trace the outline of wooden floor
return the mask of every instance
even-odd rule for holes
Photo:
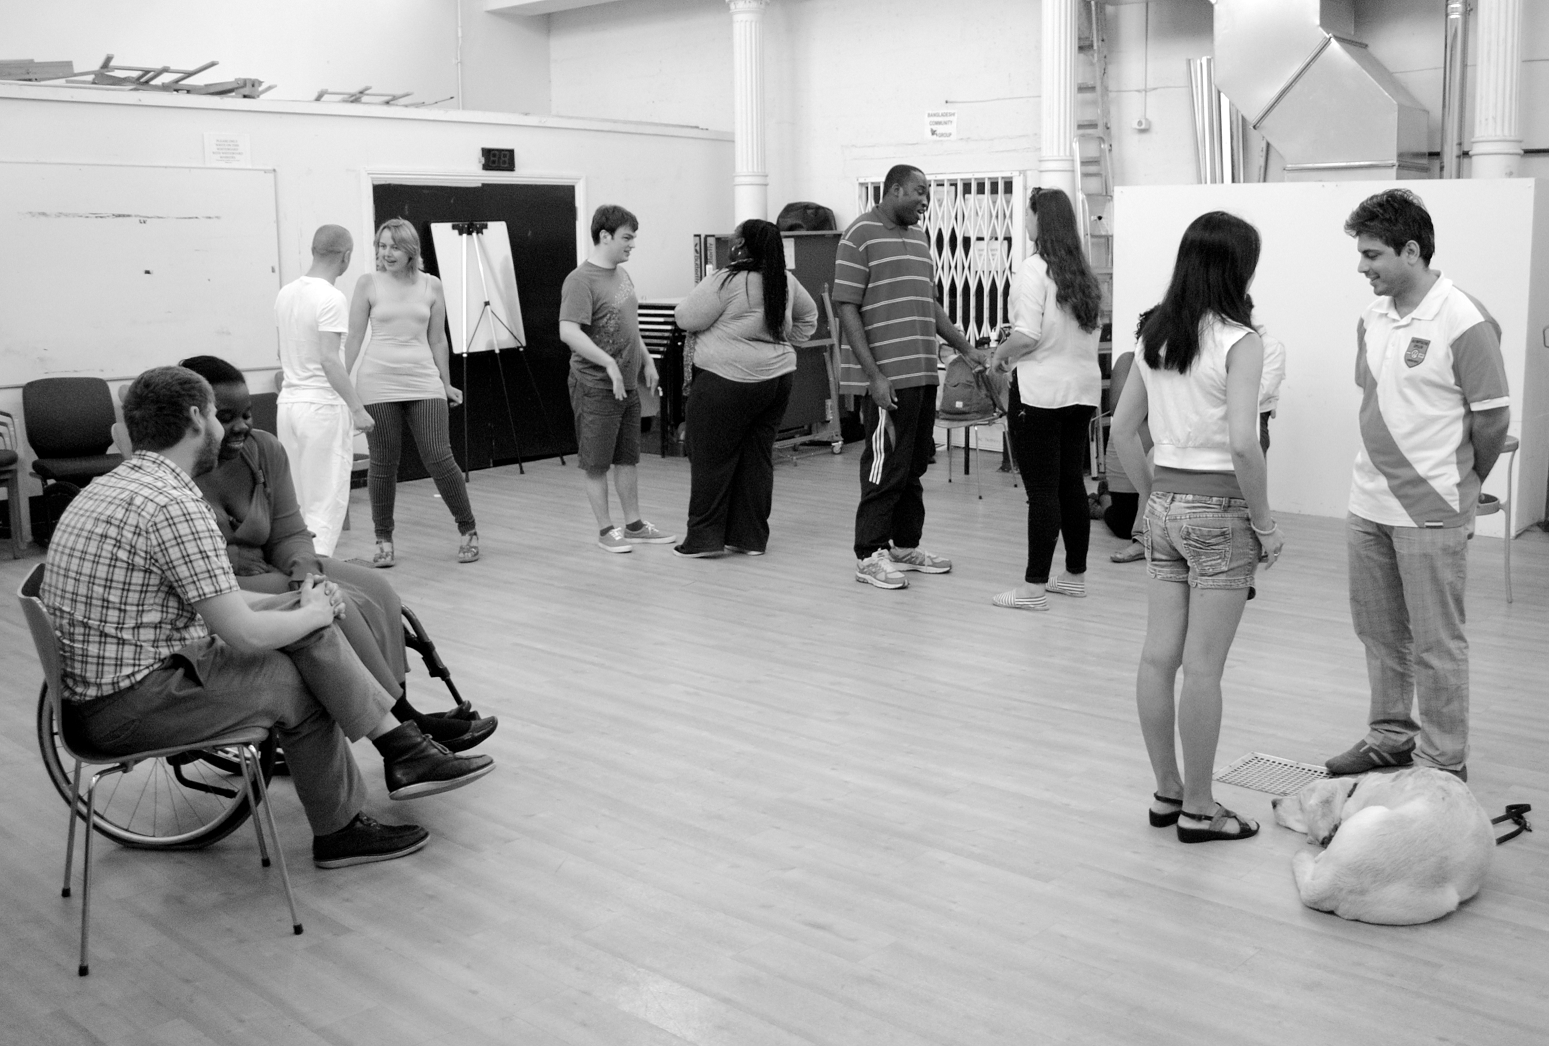
[[[1266,822],[1252,842],[1189,847],[1144,822],[1151,782],[1133,711],[1133,677],[1144,626],[1143,566],[1107,562],[1117,543],[1095,525],[1088,600],[1058,599],[1046,615],[997,610],[988,600],[1021,574],[1026,505],[1006,474],[984,471],[984,500],[938,465],[927,478],[927,548],[954,557],[956,570],[890,593],[854,583],[849,542],[857,482],[855,449],[780,466],[769,556],[680,561],[663,545],[610,556],[597,549],[577,470],[551,461],[475,474],[472,485],[485,559],[458,567],[455,531],[428,481],[401,487],[396,585],[432,631],[465,694],[499,718],[495,774],[462,791],[404,804],[386,800],[376,753],[357,745],[379,818],[412,818],[433,830],[430,848],[406,860],[329,872],[309,864],[309,832],[287,781],[273,789],[307,933],[291,936],[276,873],[259,869],[250,832],[194,854],[98,849],[92,976],[74,976],[79,902],[58,897],[66,811],[41,769],[32,734],[39,671],[15,600],[0,600],[0,934],[0,1042],[23,1044],[452,1044],[772,1046],[1079,1043],[1152,1044],[1542,1043],[1549,1032],[1549,831],[1504,845],[1482,894],[1448,919],[1414,928],[1368,927],[1302,908],[1288,868],[1300,838],[1271,824],[1266,794],[1220,787],[1218,797]],[[1366,696],[1363,657],[1349,626],[1341,522],[1282,516],[1289,544],[1250,605],[1229,664],[1221,764],[1253,750],[1316,763],[1362,736]],[[1549,819],[1549,539],[1535,531],[1514,544],[1516,604],[1503,601],[1501,540],[1473,543],[1469,600],[1474,695],[1472,785],[1487,809],[1525,800]],[[649,458],[641,468],[647,518],[682,528],[688,463]],[[340,554],[369,551],[363,490]],[[445,693],[418,670],[410,694],[431,705]],[[0,584],[11,593],[31,563],[0,563]]]

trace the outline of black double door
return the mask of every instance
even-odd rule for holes
[[[558,338],[558,313],[563,280],[576,265],[576,212],[572,185],[489,184],[470,186],[380,184],[373,187],[376,225],[395,217],[412,222],[420,236],[425,270],[441,276],[430,227],[433,222],[506,222],[528,344],[525,349],[450,355],[451,383],[463,391],[465,404],[450,410],[451,443],[459,466],[471,470],[575,453],[575,436],[566,383],[570,353]],[[427,474],[406,426],[398,480],[423,479]]]

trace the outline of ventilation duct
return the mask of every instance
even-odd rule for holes
[[[1429,173],[1427,110],[1354,38],[1354,0],[1213,0],[1216,85],[1285,159],[1286,180],[1423,177]]]

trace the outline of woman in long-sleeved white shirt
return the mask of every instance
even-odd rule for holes
[[[693,378],[685,414],[691,458],[691,488],[687,534],[674,553],[689,558],[713,557],[728,552],[762,556],[768,544],[773,482],[773,444],[791,394],[797,362],[791,343],[807,340],[816,328],[816,306],[810,295],[785,268],[783,240],[776,225],[749,218],[733,234],[733,260],[727,269],[707,276],[674,310],[679,327],[696,334]]]
[[[1099,356],[1101,288],[1086,259],[1069,198],[1059,189],[1037,189],[1030,195],[1028,220],[1038,249],[1017,272],[1010,292],[1011,335],[998,346],[991,365],[1003,370],[1014,367],[1008,417],[1010,434],[1028,497],[1028,552],[1023,584],[993,597],[995,605],[1014,609],[1048,611],[1047,591],[1083,597],[1091,518],[1082,470],[1090,420],[1101,399]],[[1056,580],[1049,580],[1055,545],[1063,536],[1066,569]]]

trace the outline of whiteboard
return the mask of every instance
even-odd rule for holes
[[[449,317],[452,352],[464,353],[526,347],[526,340],[508,231],[505,221],[486,222],[487,228],[477,236],[458,235],[453,226],[460,223],[432,223],[431,230]]]
[[[216,355],[245,370],[276,366],[277,342],[273,306],[279,283],[275,177],[270,170],[0,162],[0,237],[9,261],[0,291],[0,385],[18,385],[47,375],[90,375],[121,379],[196,353]]]

